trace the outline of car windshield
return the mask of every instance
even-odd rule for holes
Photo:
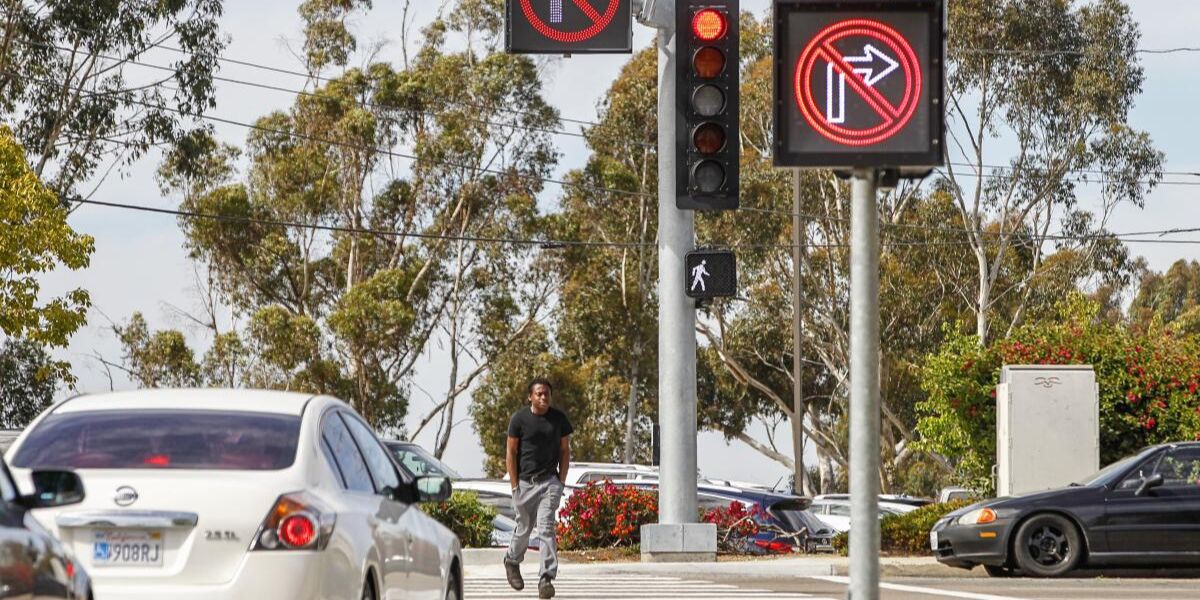
[[[387,444],[395,457],[412,475],[417,477],[430,475],[441,476],[456,480],[463,479],[461,475],[429,453],[421,447],[414,444]]]
[[[1107,466],[1096,473],[1077,482],[1078,485],[1087,486],[1095,484],[1107,484],[1109,479],[1116,476],[1130,466],[1135,462],[1143,457],[1144,453],[1140,453],[1122,459]]]
[[[278,470],[290,467],[295,459],[301,419],[297,416],[248,412],[228,412],[180,410],[114,410],[76,412],[50,415],[33,429],[18,449],[12,461],[13,466],[23,468],[150,469]]]

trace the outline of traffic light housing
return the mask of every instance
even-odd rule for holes
[[[676,56],[677,70],[676,144],[677,208],[692,210],[736,210],[739,204],[739,69],[739,0],[677,0]]]

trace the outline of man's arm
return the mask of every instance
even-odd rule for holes
[[[518,455],[520,438],[512,436],[507,437],[506,456],[506,468],[512,488],[515,490],[518,485]]]
[[[560,453],[559,476],[560,482],[565,483],[569,467],[570,459],[570,436],[567,435],[560,438]]]

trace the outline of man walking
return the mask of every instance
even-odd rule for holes
[[[523,590],[524,583],[519,566],[524,557],[531,531],[536,523],[540,546],[539,599],[553,598],[555,592],[552,581],[557,575],[556,514],[562,493],[570,459],[569,436],[574,430],[565,413],[551,406],[552,384],[545,378],[535,378],[528,386],[529,406],[521,408],[511,417],[507,433],[506,468],[512,487],[512,496],[517,522],[504,562],[509,585],[516,590]]]

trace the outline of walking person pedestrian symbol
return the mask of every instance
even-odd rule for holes
[[[705,266],[707,262],[706,260],[702,260],[699,265],[698,265],[692,269],[692,275],[693,279],[691,287],[691,291],[695,291],[699,285],[700,291],[707,291],[706,289],[705,278],[709,277],[710,273],[706,270]]]

